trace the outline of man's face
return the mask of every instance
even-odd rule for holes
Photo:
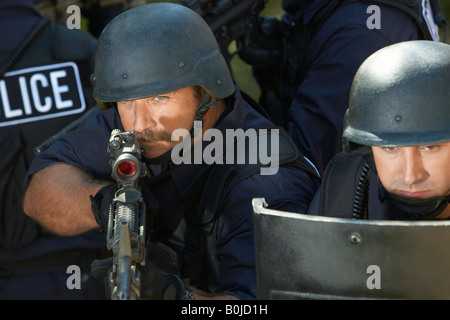
[[[185,129],[189,130],[193,127],[195,113],[201,99],[195,93],[193,87],[187,87],[175,91],[156,96],[141,99],[126,101],[120,101],[117,103],[120,116],[125,131],[133,131],[138,139],[141,148],[145,150],[144,157],[151,158],[155,158],[165,153],[176,145],[179,141],[171,141],[171,135],[174,130],[179,129]]]
[[[379,178],[385,189],[389,192],[405,198],[416,199],[424,199],[436,196],[444,196],[450,194],[450,142],[446,142],[433,145],[406,147],[372,147],[375,162]]]

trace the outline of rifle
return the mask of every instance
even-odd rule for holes
[[[139,186],[138,179],[146,174],[144,167],[141,163],[141,156],[144,151],[139,148],[133,132],[122,132],[118,129],[114,129],[111,133],[108,148],[108,152],[111,158],[112,176],[117,183],[118,189],[109,209],[109,215],[107,237],[107,249],[113,251],[113,265],[109,275],[109,279],[112,300],[135,300],[140,298],[141,277],[139,267],[145,265],[145,206]]]
[[[242,48],[249,46],[254,41],[253,36],[259,25],[259,14],[264,8],[268,0],[180,0],[180,4],[184,5],[197,12],[207,22],[214,34],[224,57],[229,65],[232,57]],[[229,44],[236,39],[237,52],[230,53],[228,49]]]

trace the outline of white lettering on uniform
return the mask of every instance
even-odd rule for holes
[[[37,84],[38,81],[41,82],[41,86],[45,88],[46,87],[48,87],[48,81],[46,77],[42,74],[38,73],[33,75],[32,75],[30,79],[30,85],[33,99],[34,105],[37,111],[44,113],[50,110],[52,106],[52,102],[50,97],[48,97],[48,96],[44,98],[45,104],[41,104],[41,102],[38,85]]]
[[[0,81],[0,127],[15,125],[28,122],[70,115],[83,112],[86,108],[83,92],[77,65],[72,62],[65,62],[56,64],[29,68],[8,72],[4,74]]]
[[[10,105],[8,95],[6,89],[5,81],[4,80],[0,80],[0,91],[2,99],[5,118],[17,117],[22,115],[22,111],[20,109],[12,110]]]
[[[50,72],[50,77],[55,99],[56,107],[57,109],[61,109],[70,107],[74,106],[72,100],[67,100],[63,101],[61,97],[61,93],[68,92],[70,88],[66,85],[64,85],[60,86],[58,82],[58,78],[62,78],[66,77],[67,74],[65,70],[58,70],[60,71],[56,71]]]
[[[19,81],[21,94],[24,105],[25,114],[29,115],[32,113],[29,96],[28,93],[26,82],[26,80],[24,76],[20,76],[22,77],[19,77]]]

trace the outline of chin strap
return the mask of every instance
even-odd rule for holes
[[[196,112],[193,126],[190,131],[190,133],[191,137],[195,137],[195,135],[201,131],[203,127],[203,119],[208,110],[213,107],[220,103],[218,99],[217,101],[217,98],[212,97],[207,93],[205,92],[201,103]]]
[[[430,220],[434,219],[442,213],[448,205],[450,201],[450,195],[446,196],[438,196],[426,199],[411,199],[400,197],[385,190],[383,186],[380,183],[379,194],[380,200],[386,200],[392,210],[394,215],[405,220]]]

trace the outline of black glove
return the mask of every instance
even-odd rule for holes
[[[90,196],[91,204],[91,210],[93,213],[96,220],[100,227],[102,232],[107,232],[109,215],[109,209],[114,197],[117,190],[117,184],[110,184],[103,187],[98,191],[94,197],[92,195]]]
[[[154,264],[147,260],[145,266],[140,269],[141,273],[141,299],[154,300],[180,300],[184,299],[186,293],[186,289],[180,278],[174,274],[166,274]]]
[[[140,299],[151,300],[181,300],[185,298],[186,293],[186,289],[183,283],[179,277],[173,274],[166,274],[154,264],[147,260],[144,267],[140,267],[141,277],[141,286]],[[107,299],[111,298],[112,289],[109,282],[108,276],[112,268],[113,258],[107,258],[109,259],[94,260],[91,265],[91,272],[98,277],[103,277],[105,286],[105,291]]]
[[[111,290],[108,277],[109,275],[109,271],[111,270],[113,261],[113,257],[103,259],[97,259],[91,262],[91,268],[90,272],[97,281],[99,288],[103,287],[106,301],[111,299]]]

